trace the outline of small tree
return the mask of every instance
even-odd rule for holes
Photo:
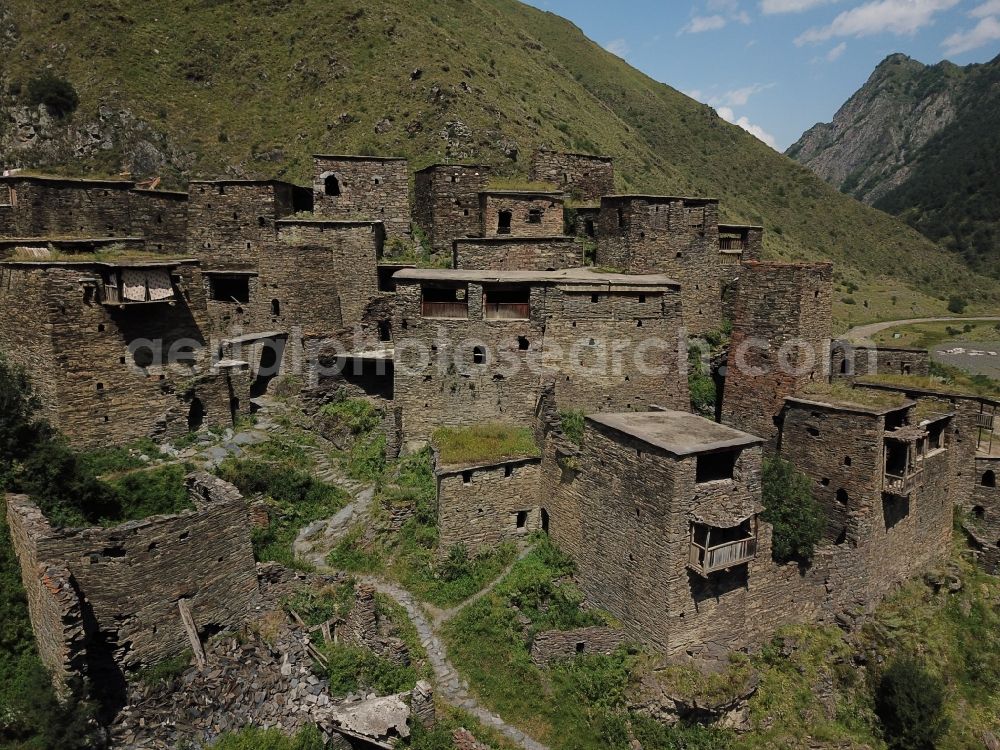
[[[918,662],[910,658],[903,658],[892,663],[882,676],[877,687],[875,699],[875,710],[881,721],[888,745],[895,750],[931,750],[936,747],[937,740],[947,727],[947,720],[944,714],[944,688],[940,680],[931,674]]]
[[[809,560],[822,535],[825,523],[822,512],[812,495],[810,479],[790,463],[778,457],[764,460],[762,477],[764,512],[762,518],[773,525],[772,556],[776,561],[787,561],[793,559]]]
[[[50,72],[47,72],[29,81],[27,89],[29,103],[35,106],[44,105],[49,113],[55,117],[61,118],[75,111],[79,103],[79,97],[75,89],[69,81],[58,77]]]
[[[967,306],[967,301],[961,295],[952,295],[949,299],[947,308],[949,312],[956,314],[960,314],[964,312]]]

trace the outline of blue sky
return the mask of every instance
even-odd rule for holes
[[[890,53],[901,52],[930,65],[945,58],[961,65],[988,61],[1000,53],[1000,0],[696,0],[528,0],[532,5],[564,16],[580,27],[585,34],[647,74],[715,107],[724,118],[740,125],[781,151],[793,143],[803,131],[817,122],[830,120],[838,108],[865,82],[876,65]]]

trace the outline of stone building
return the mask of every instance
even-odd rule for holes
[[[409,176],[406,159],[401,157],[384,157],[345,155],[314,155],[313,208],[317,218],[362,221],[380,221],[384,223],[387,237],[394,239],[409,239],[411,213],[409,191]]]
[[[684,291],[684,323],[692,334],[699,334],[719,328],[722,322],[722,286],[718,269],[721,262],[718,218],[719,204],[717,199],[638,195],[602,196],[599,218],[597,249],[597,265],[619,269],[625,273],[664,273],[679,281]]]
[[[543,389],[551,384],[558,408],[592,411],[646,408],[650,402],[687,409],[686,342],[679,337],[680,291],[677,284],[664,276],[625,276],[575,268],[552,272],[409,269],[395,273],[397,296],[392,327],[406,340],[397,342],[395,354],[395,399],[402,410],[405,439],[426,439],[437,425],[471,425],[482,422],[530,423]]]
[[[995,455],[979,454],[976,458],[974,484],[973,491],[965,517],[964,527],[980,553],[980,563],[987,572],[995,575],[1000,574],[1000,488],[997,484],[997,476],[1000,471],[1000,451]]]
[[[858,344],[844,340],[834,340],[832,344],[830,370],[832,379],[847,379],[872,375],[904,375],[925,376],[929,375],[930,359],[929,352],[925,349],[881,345],[875,346]]]
[[[492,167],[484,165],[458,164],[433,164],[416,172],[414,179],[414,221],[424,232],[434,250],[439,252],[451,250],[453,240],[478,235],[481,231],[479,194],[487,189]]]
[[[722,421],[764,437],[771,448],[776,444],[785,397],[792,395],[808,383],[826,381],[830,346],[832,269],[830,263],[794,264],[749,262],[742,266],[723,394]]]
[[[550,271],[584,266],[583,252],[575,237],[567,236],[557,236],[541,237],[513,236],[456,239],[453,243],[453,267],[457,269],[492,270],[527,270]]]
[[[255,608],[259,596],[247,505],[235,487],[211,475],[197,472],[186,479],[194,509],[174,515],[153,517],[108,528],[53,528],[36,505],[26,496],[7,495],[6,514],[27,597],[31,620],[41,660],[60,682],[74,673],[87,676],[106,691],[124,684],[123,673],[184,653],[192,645],[191,636],[200,638],[240,626]],[[182,619],[182,610],[190,614],[196,630],[190,634]]]
[[[528,236],[532,237],[553,236],[560,236],[564,235],[563,196],[559,193],[539,191],[494,190],[481,192],[479,198],[479,211],[481,219],[480,235],[485,237],[502,236]]]
[[[0,263],[0,304],[5,312],[0,323],[0,348],[12,363],[24,367],[43,404],[43,414],[78,447],[97,447],[157,435],[176,436],[202,425],[230,425],[241,382],[212,367],[206,323],[206,304],[195,261],[152,256],[151,260],[98,261],[81,256],[80,260],[8,260]]]
[[[90,179],[16,174],[0,178],[0,238],[41,238],[65,239],[78,237],[95,238],[144,238],[147,252],[180,253],[185,251],[187,224],[187,193],[136,189],[133,181],[117,179]]]
[[[595,201],[614,192],[614,177],[613,158],[606,156],[599,156],[587,154],[539,149],[533,153],[529,176],[532,181],[548,182],[556,185],[576,201]]]
[[[540,458],[512,458],[494,462],[436,466],[439,549],[444,555],[455,545],[462,544],[471,555],[494,547],[504,541],[515,540],[533,531],[548,529],[548,514],[539,507]]]
[[[631,637],[670,653],[700,650],[710,643],[721,649],[742,647],[753,627],[755,578],[770,567],[770,526],[761,520],[761,439],[686,412],[668,410],[588,415],[582,443],[571,456],[546,455],[545,480],[540,501],[548,515],[550,536],[578,563],[577,581],[590,603],[613,614]]]

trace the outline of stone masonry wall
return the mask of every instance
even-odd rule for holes
[[[417,172],[414,179],[414,220],[424,231],[434,250],[439,251],[450,251],[453,241],[458,238],[477,235],[481,227],[479,211],[479,193],[487,189],[491,168],[483,165],[433,165]]]
[[[827,359],[830,347],[832,269],[829,263],[789,264],[748,262],[744,265],[740,281],[723,398],[722,421],[740,429],[765,438],[773,448],[779,432],[774,420],[779,417],[786,396],[792,395],[805,383],[824,380],[828,371]]]
[[[240,625],[257,604],[259,593],[250,537],[247,505],[234,487],[205,473],[189,476],[189,488],[197,509],[173,516],[157,516],[111,528],[53,529],[28,497],[7,496],[7,517],[28,597],[29,608],[43,661],[52,666],[64,664],[65,634],[52,616],[50,584],[46,584],[46,567],[66,567],[81,600],[91,667],[108,666],[95,664],[106,646],[114,663],[125,668],[135,668],[181,654],[190,646],[178,610],[178,600],[187,599],[197,627],[208,634]]]
[[[180,255],[187,253],[188,194],[184,193],[152,190],[133,190],[130,196],[132,233],[145,238],[147,250]]]
[[[543,665],[556,660],[568,658],[581,654],[610,654],[620,647],[626,640],[624,631],[603,626],[592,626],[568,630],[549,630],[540,632],[535,635],[531,648],[531,658],[536,664]]]
[[[31,237],[47,235],[60,236],[74,235],[95,237],[128,236],[132,230],[129,202],[132,183],[127,181],[96,181],[65,179],[38,179],[13,177],[3,180],[10,189],[13,222],[8,222],[7,230],[14,230],[6,236]]]
[[[293,197],[294,186],[271,181],[197,181],[190,183],[188,225],[188,253],[200,259],[203,267],[208,270],[231,268],[253,268],[276,247],[275,221],[295,212]]]
[[[362,321],[370,304],[379,298],[377,262],[382,252],[384,237],[383,224],[375,222],[317,221],[285,220],[278,223],[278,246],[269,257],[262,259],[260,283],[265,294],[259,310],[270,325],[288,331],[294,326],[301,327],[305,336],[330,335],[344,327],[354,327]],[[280,315],[275,318],[271,313],[274,298],[278,300]]]
[[[364,221],[379,221],[384,222],[387,238],[409,238],[411,216],[409,192],[409,177],[407,161],[403,158],[315,155],[314,160],[314,210],[318,218]],[[335,177],[338,195],[327,194],[327,177]]]
[[[577,200],[597,200],[614,192],[614,169],[611,157],[539,149],[533,153],[530,170],[530,180],[550,182],[556,185]]]
[[[719,275],[718,204],[716,200],[637,196],[602,197],[598,228],[597,265],[618,268],[627,273],[663,273],[680,282],[683,290],[684,322],[690,332],[697,335],[719,328],[722,322],[722,295]]]
[[[997,483],[997,476],[1000,472],[1000,456],[981,456],[976,459],[976,479],[971,498],[967,501],[965,526],[975,537],[982,549],[980,561],[986,571],[994,575],[1000,572],[1000,487]]]
[[[93,266],[9,263],[1,271],[5,280],[0,296],[6,314],[0,322],[0,347],[14,363],[24,366],[43,399],[46,415],[81,449],[166,433],[176,436],[186,431],[188,412],[193,398],[201,400],[206,425],[231,425],[228,399],[220,400],[219,389],[200,389],[198,385],[215,377],[208,369],[209,352],[204,334],[205,304],[203,288],[195,282],[192,265],[174,266],[172,274],[179,299],[174,305],[127,305],[121,308],[102,305],[97,290],[102,274]],[[145,363],[142,358],[156,350],[163,352],[162,362]]]
[[[832,346],[830,368],[831,377],[835,379],[857,377],[879,374],[925,376],[929,374],[930,359],[929,352],[923,349],[888,347],[866,347],[853,345],[844,341],[833,341]]]
[[[485,466],[439,467],[437,471],[437,491],[439,547],[442,554],[446,554],[454,545],[463,544],[471,555],[489,549],[506,540],[516,539],[541,528],[541,517],[538,502],[540,463],[538,459],[521,459]],[[520,527],[518,526],[519,514],[523,514]]]
[[[538,237],[545,236],[560,236],[564,235],[563,198],[560,194],[546,194],[531,192],[496,191],[480,193],[481,236],[490,237],[499,235],[499,221],[501,212],[510,212],[511,216],[509,231],[505,235]],[[530,220],[533,215],[539,216],[537,223]]]
[[[554,270],[584,266],[581,248],[574,237],[502,237],[456,239],[453,244],[453,267],[460,269],[488,270]]]

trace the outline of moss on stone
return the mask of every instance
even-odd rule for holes
[[[513,458],[535,457],[541,454],[530,429],[508,425],[486,424],[460,429],[447,427],[439,428],[433,433],[432,442],[438,451],[440,463],[446,465],[481,464]]]

